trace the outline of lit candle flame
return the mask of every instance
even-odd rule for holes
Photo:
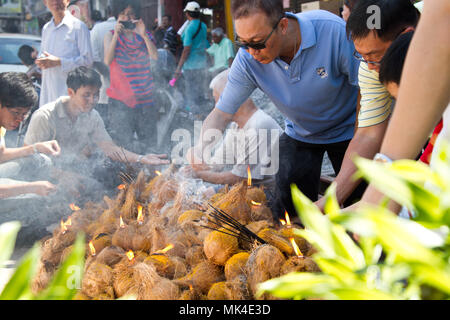
[[[67,231],[68,230],[67,226],[71,226],[72,224],[71,217],[69,217],[67,221],[68,222],[64,222],[62,218],[61,223],[61,228],[62,234],[65,234]]]
[[[257,206],[258,207],[262,205],[262,203],[256,202],[252,200],[251,202],[253,206]]]
[[[118,186],[117,189],[120,190],[124,190],[126,188],[125,184],[122,184]]]
[[[286,221],[284,219],[280,219],[281,224],[284,226],[286,225]]]
[[[127,252],[126,255],[129,261],[132,261],[133,260],[135,256],[133,251],[131,250]]]
[[[249,165],[247,169],[248,176],[247,183],[248,187],[251,187],[252,185],[252,179],[250,167]]]
[[[73,211],[78,211],[81,209],[73,203],[69,205],[70,209]]]
[[[295,254],[299,257],[303,257],[303,255],[298,246],[296,243],[294,238],[290,238],[290,242],[291,242],[293,249],[294,247]]]
[[[162,174],[161,172],[156,170],[155,173],[156,174],[159,176],[163,175]]]
[[[89,246],[91,253],[91,255],[94,256],[96,255],[96,250],[92,242],[92,241],[89,242]]]
[[[61,228],[62,234],[66,234],[64,233],[68,230],[63,220],[61,220]]]
[[[120,228],[124,228],[125,226],[122,216],[120,216],[120,225],[119,223]]]
[[[285,217],[287,226],[291,226],[291,223],[288,212],[286,210],[285,213]]]
[[[137,220],[139,224],[143,224],[144,220],[143,212],[143,208],[140,204],[138,207],[138,213]]]
[[[164,249],[156,251],[154,254],[164,254],[168,252],[169,251],[174,248],[174,245],[173,244],[169,244],[169,245],[164,248]]]

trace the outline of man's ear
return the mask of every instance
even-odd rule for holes
[[[75,96],[76,92],[76,91],[71,88],[68,88],[68,94],[70,98],[71,96],[71,98]]]
[[[284,35],[286,35],[288,30],[289,20],[288,18],[284,17],[280,22],[280,24],[283,36]]]

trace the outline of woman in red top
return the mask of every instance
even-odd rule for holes
[[[153,103],[153,79],[150,69],[150,59],[157,60],[157,49],[154,44],[151,34],[147,31],[144,23],[141,19],[137,20],[137,14],[141,9],[140,2],[136,0],[114,0],[112,5],[117,21],[113,32],[106,34],[104,41],[105,53],[105,64],[110,67],[110,86],[107,91],[109,99],[109,109],[110,133],[112,137],[118,144],[129,147],[136,131],[139,140],[147,147],[151,144],[151,140],[156,141],[156,126],[158,118],[158,112]]]

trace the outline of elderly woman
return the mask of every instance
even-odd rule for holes
[[[153,103],[153,77],[150,71],[150,59],[157,60],[157,49],[153,42],[151,34],[147,31],[144,22],[136,17],[141,10],[140,2],[136,0],[113,0],[113,12],[117,20],[114,30],[110,33],[106,34],[104,39],[105,55],[105,64],[110,66],[110,86],[107,91],[109,99],[109,105],[110,133],[115,142],[123,146],[130,147],[135,131],[139,141],[148,147],[150,138],[156,140],[156,125],[159,113]]]
[[[208,54],[212,57],[214,61],[214,65],[209,69],[213,77],[223,71],[231,67],[235,54],[232,42],[225,35],[223,29],[219,27],[211,31],[213,43],[210,48],[207,49]]]

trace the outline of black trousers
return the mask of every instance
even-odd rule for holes
[[[120,101],[110,98],[109,101],[108,113],[109,123],[108,130],[113,140],[120,146],[134,152],[141,153],[145,150],[134,150],[133,143],[135,131],[139,142],[143,144],[147,148],[156,144],[157,140],[157,123],[159,119],[159,113],[156,105],[142,108],[130,108]]]
[[[322,164],[325,151],[327,152],[332,164],[334,170],[337,175],[340,171],[344,156],[351,140],[330,144],[312,144],[301,142],[283,134],[280,138],[280,149],[279,170],[276,176],[276,182],[277,186],[272,201],[272,210],[276,219],[284,216],[285,209],[292,217],[297,215],[292,201],[291,192],[291,184],[295,184],[311,201],[318,201],[319,186]],[[354,192],[345,203],[349,203],[361,197],[366,187],[366,184],[360,184]]]

